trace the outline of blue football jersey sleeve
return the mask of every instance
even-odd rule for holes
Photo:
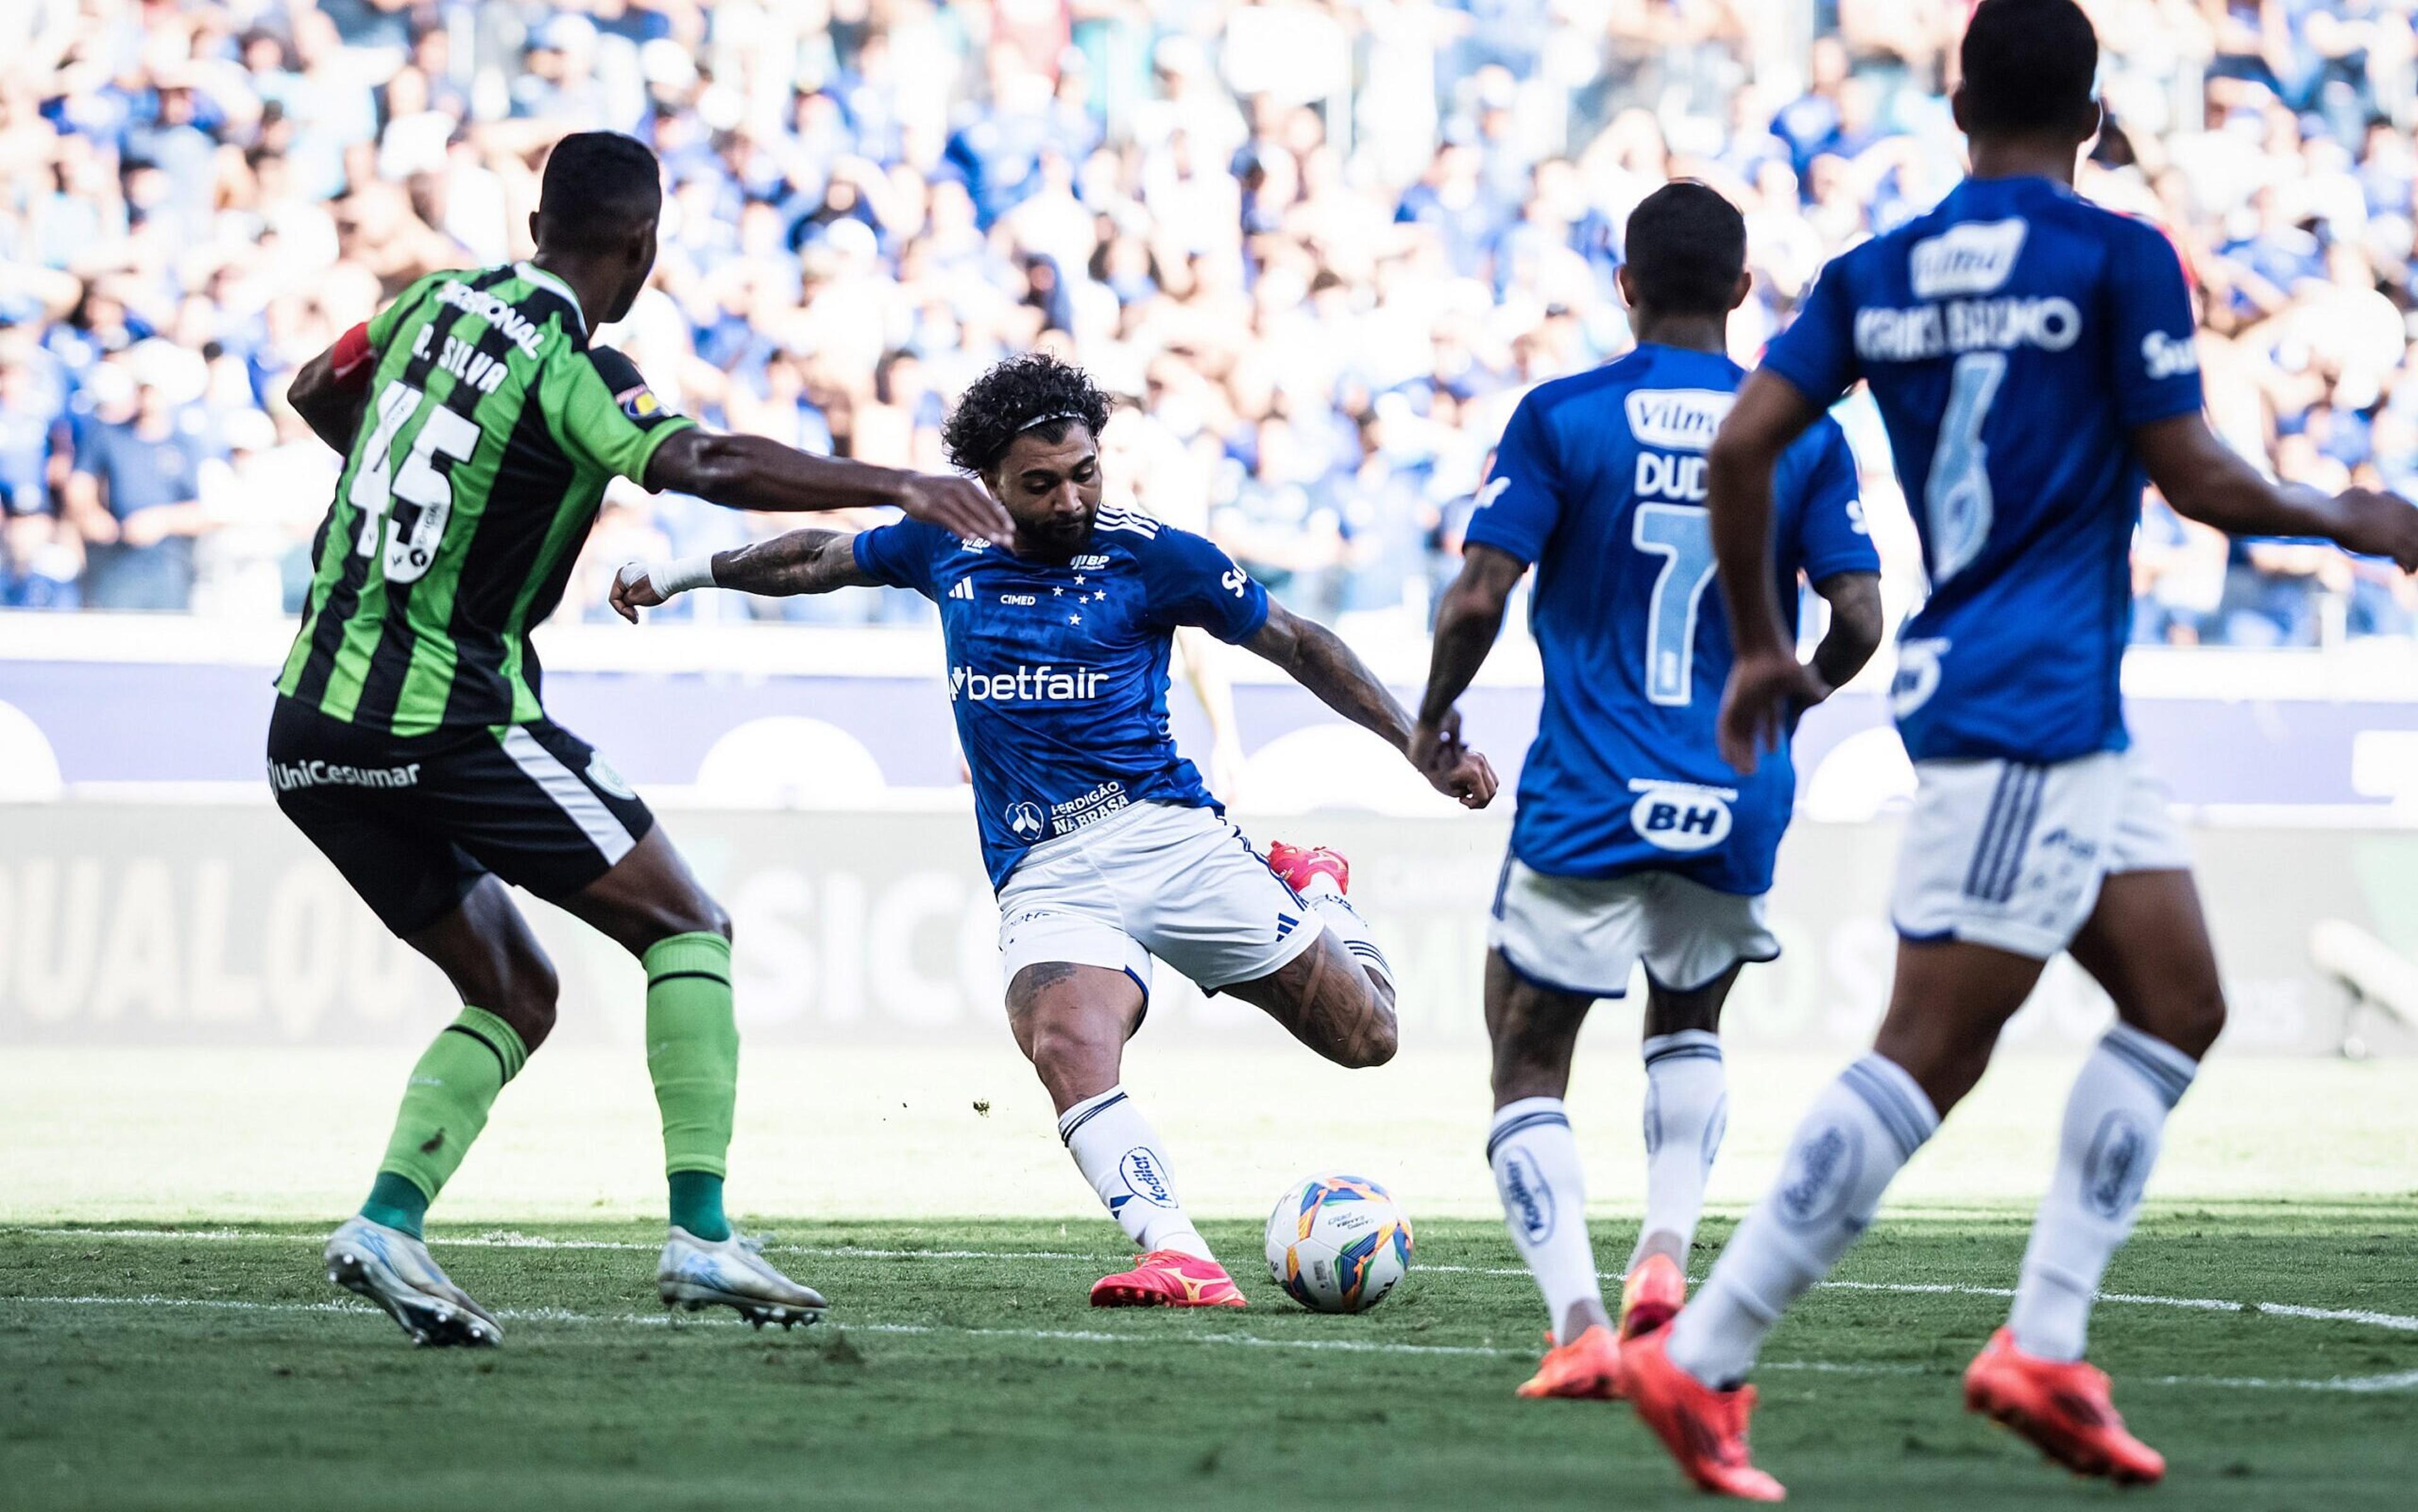
[[[1477,506],[1466,528],[1463,542],[1500,550],[1524,563],[1536,563],[1561,519],[1563,482],[1553,454],[1553,439],[1541,418],[1541,407],[1533,392],[1518,405],[1498,446],[1489,478],[1477,497]]]
[[[1843,257],[1825,267],[1791,324],[1769,344],[1760,365],[1789,382],[1815,405],[1826,408],[1844,394],[1860,376],[1854,340],[1855,297],[1850,288],[1848,257]]]
[[[1842,573],[1878,573],[1881,567],[1861,510],[1858,467],[1842,428],[1827,415],[1797,446],[1803,458],[1801,475],[1784,484],[1787,495],[1800,501],[1798,526],[1798,563],[1808,579],[1816,584]]]
[[[1150,615],[1155,623],[1167,627],[1188,625],[1203,628],[1228,643],[1239,644],[1257,633],[1268,617],[1267,592],[1214,542],[1190,532],[1161,525],[1139,552]]]
[[[859,569],[883,585],[915,590],[929,598],[937,598],[932,570],[944,546],[955,544],[958,539],[940,528],[918,521],[902,520],[856,534],[852,551]]]
[[[2128,220],[2113,220],[2117,241],[2107,266],[2107,332],[2111,378],[2120,421],[2127,430],[2200,409],[2204,399],[2195,340],[2196,323],[2180,260],[2172,246],[2155,227]]]

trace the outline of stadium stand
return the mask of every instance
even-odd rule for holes
[[[1671,174],[1702,176],[1748,208],[1757,292],[1737,337],[1749,361],[1829,254],[1928,206],[1959,166],[1944,98],[1962,7],[1949,0],[1618,0],[1575,7],[1502,0],[1151,7],[1126,0],[809,1],[23,0],[0,23],[0,605],[171,609],[237,619],[292,612],[335,466],[280,399],[295,366],[421,271],[521,255],[544,148],[567,130],[631,130],[664,155],[671,190],[659,278],[615,340],[669,401],[714,423],[884,463],[938,467],[938,421],[957,389],[1002,351],[1048,344],[1077,359],[1130,400],[1110,439],[1144,506],[1209,530],[1291,604],[1343,622],[1416,632],[1444,580],[1492,440],[1527,386],[1616,355],[1630,339],[1610,282],[1627,210]],[[2081,187],[2167,229],[2205,298],[2202,361],[2222,432],[2277,471],[2320,485],[2418,486],[2418,388],[2410,364],[2418,74],[2410,0],[2333,8],[2264,0],[2098,0],[2109,124]],[[2269,647],[2411,632],[2410,584],[2319,546],[2228,543],[2151,501],[2136,558],[2140,640]],[[609,566],[633,556],[722,549],[763,527],[683,498],[615,496],[564,612],[601,619]],[[1898,602],[1913,593],[1913,547],[1873,416],[1848,412]],[[670,610],[880,622],[925,613],[900,595],[749,604],[702,600]]]

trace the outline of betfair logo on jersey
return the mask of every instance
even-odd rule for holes
[[[1628,786],[1640,794],[1630,814],[1633,831],[1648,844],[1664,850],[1682,853],[1702,851],[1719,845],[1730,835],[1734,821],[1730,802],[1737,799],[1737,790],[1658,779],[1634,779]]]
[[[1020,666],[1010,672],[989,673],[964,665],[951,669],[950,700],[999,704],[1040,704],[1083,702],[1098,697],[1107,675],[1092,668],[1044,666]]]
[[[1702,451],[1708,446],[1721,422],[1735,404],[1735,394],[1711,389],[1639,389],[1625,396],[1624,406],[1631,434],[1644,445],[1674,450]]]
[[[2028,233],[2028,223],[2019,218],[1992,222],[1972,222],[1955,225],[1941,235],[1916,243],[1910,253],[1909,272],[1913,293],[1919,299],[1990,293],[2001,287],[2011,276]]]

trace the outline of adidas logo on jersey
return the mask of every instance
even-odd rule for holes
[[[971,602],[974,599],[974,589],[972,578],[964,578],[956,583],[950,589],[947,596],[951,599]]]
[[[962,697],[968,702],[1010,703],[1058,703],[1088,701],[1097,697],[1106,680],[1106,674],[1090,668],[1075,667],[1062,668],[1046,664],[1038,667],[1021,666],[1011,672],[987,673],[965,665],[952,668],[950,689],[952,703]]]

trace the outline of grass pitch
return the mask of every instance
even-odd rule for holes
[[[435,1229],[437,1254],[460,1282],[504,1314],[506,1347],[487,1352],[414,1351],[384,1317],[324,1284],[317,1263],[324,1225],[127,1231],[26,1227],[0,1229],[0,1505],[32,1507],[962,1507],[1701,1506],[1624,1407],[1516,1401],[1543,1311],[1497,1224],[1452,1220],[1422,1225],[1410,1282],[1369,1317],[1318,1318],[1286,1304],[1263,1274],[1256,1225],[1209,1224],[1253,1303],[1239,1314],[1094,1313],[1086,1286],[1125,1253],[1098,1218],[1077,1221],[779,1224],[772,1253],[834,1298],[833,1321],[791,1335],[664,1316],[651,1296],[653,1228],[620,1224]],[[2111,1275],[2092,1343],[2134,1424],[2174,1465],[2157,1502],[2175,1508],[2407,1508],[2418,1460],[2418,1199],[2182,1204],[2155,1209]],[[1959,1407],[1957,1373],[2003,1312],[2026,1223],[2012,1208],[2000,1216],[1892,1214],[1779,1332],[1762,1371],[1757,1456],[1808,1506],[1998,1507],[2089,1504],[2119,1493],[2071,1480]],[[1599,1252],[1614,1260],[1626,1226],[1605,1224]],[[1700,1272],[1728,1226],[1711,1224],[1696,1256]]]

